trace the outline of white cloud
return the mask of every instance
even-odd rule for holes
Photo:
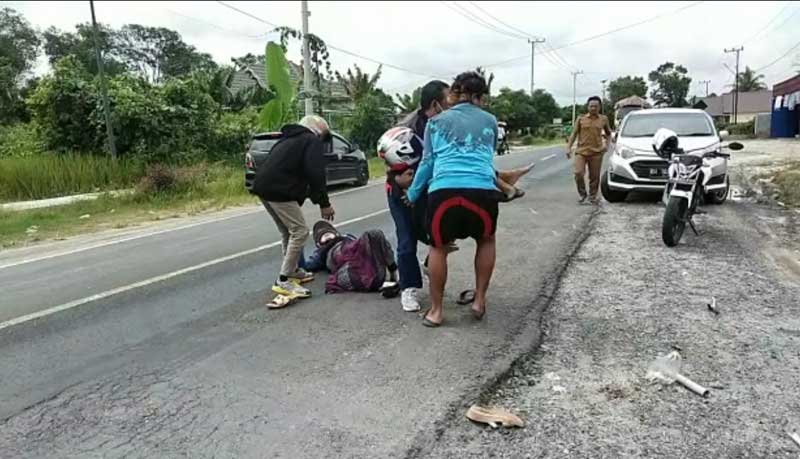
[[[601,92],[601,80],[629,74],[647,76],[648,72],[667,60],[686,65],[693,79],[692,93],[702,94],[699,80],[711,80],[710,90],[720,93],[733,78],[721,63],[733,64],[733,57],[722,52],[724,48],[736,46],[763,29],[755,39],[744,44],[741,63],[755,68],[768,64],[799,41],[800,4],[794,2],[705,2],[680,12],[671,13],[690,2],[479,2],[482,8],[503,21],[532,34],[546,38],[549,46],[555,47],[662,14],[660,19],[557,51],[566,64],[555,65],[559,57],[536,56],[536,87],[551,91],[560,103],[571,102],[572,79],[566,67],[579,68],[587,72],[577,80],[579,99]],[[441,2],[310,2],[310,29],[333,46],[414,71],[416,75],[385,67],[380,83],[389,93],[406,92],[430,79],[426,75],[451,77],[459,71],[529,55],[529,43],[488,30],[453,12]],[[168,27],[180,31],[185,41],[210,54],[220,63],[229,63],[231,57],[262,52],[271,27],[229,9],[216,2],[123,2],[99,1],[95,3],[98,20],[116,27],[129,23]],[[17,9],[41,30],[51,26],[71,31],[76,23],[90,21],[88,2],[2,2],[6,6]],[[238,2],[229,3],[271,23],[300,28],[300,2]],[[530,88],[530,60],[525,58],[489,69],[496,74],[495,87]],[[795,57],[789,56],[763,72],[769,85],[792,75]],[[371,73],[378,65],[333,50],[330,55],[335,69],[343,70],[355,63]],[[456,3],[487,21],[493,20],[465,0]],[[290,59],[299,60],[299,48],[290,48]]]

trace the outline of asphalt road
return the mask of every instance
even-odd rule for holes
[[[433,330],[422,327],[418,315],[402,312],[398,300],[384,300],[377,295],[322,295],[324,278],[311,285],[317,296],[285,310],[268,311],[263,307],[280,262],[277,233],[265,212],[251,212],[120,242],[106,241],[98,247],[63,254],[22,252],[25,258],[0,257],[0,457],[401,457],[415,454],[423,435],[510,365],[514,358],[538,339],[540,313],[570,253],[587,230],[593,209],[575,204],[570,168],[559,147],[499,157],[499,168],[512,168],[537,160],[537,167],[521,184],[528,196],[501,209],[498,262],[486,321],[473,323],[467,309],[451,305],[446,310],[446,326]],[[377,228],[395,237],[380,183],[334,196],[333,203],[346,231],[357,233]],[[466,241],[452,258],[448,298],[471,286],[473,244]],[[312,222],[318,211],[308,205],[306,216]]]

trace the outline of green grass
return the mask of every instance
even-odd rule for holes
[[[6,202],[42,199],[75,194],[129,188],[139,181],[144,172],[144,168],[141,164],[123,160],[115,161],[107,157],[84,155],[61,155],[46,154],[26,157],[0,158],[0,202]]]
[[[386,175],[386,169],[385,162],[381,158],[377,157],[373,157],[368,160],[369,170],[369,174],[371,179],[382,177]]]
[[[19,212],[0,211],[0,248],[7,248],[47,239],[58,239],[74,235],[108,229],[121,228],[142,223],[192,215],[202,212],[257,202],[245,189],[242,169],[234,166],[215,165],[206,168],[200,175],[196,175],[190,184],[181,188],[179,192],[149,193],[140,192],[120,197],[103,196],[95,201],[85,201],[63,206]]]

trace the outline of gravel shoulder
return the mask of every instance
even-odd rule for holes
[[[453,415],[443,433],[416,457],[633,457],[797,457],[800,451],[785,432],[800,429],[800,401],[797,396],[800,367],[800,276],[788,267],[799,260],[796,212],[739,202],[705,208],[709,213],[695,218],[703,236],[686,235],[677,249],[667,249],[659,239],[663,208],[656,204],[629,204],[610,206],[595,219],[594,230],[572,259],[558,291],[543,318],[542,345],[519,360],[493,388],[472,400],[510,409],[525,418],[527,427],[515,430],[494,430],[468,422],[462,412]],[[679,386],[652,385],[644,378],[651,361],[675,349],[681,349],[684,375],[712,389],[706,400]],[[705,306],[714,295],[721,313],[716,317]],[[788,260],[770,255],[778,248]]]

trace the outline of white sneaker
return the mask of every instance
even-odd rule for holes
[[[401,303],[404,311],[409,312],[418,312],[421,308],[419,302],[417,298],[417,288],[408,288],[402,291],[401,299]]]

